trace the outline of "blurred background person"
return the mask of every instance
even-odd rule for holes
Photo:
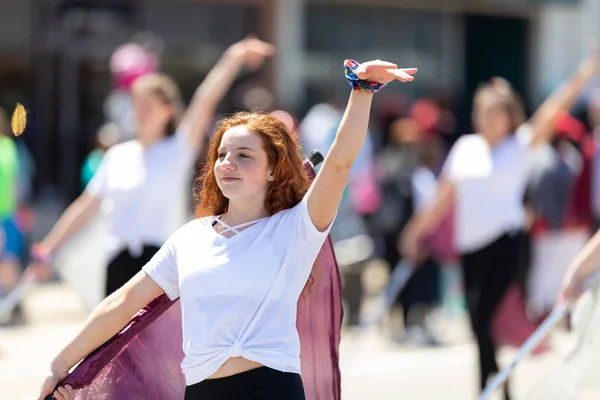
[[[411,117],[399,115],[395,118],[391,118],[384,128],[382,147],[377,159],[375,171],[381,204],[372,214],[366,216],[372,233],[382,238],[384,247],[384,259],[392,272],[404,257],[398,247],[399,236],[412,216],[415,210],[420,209],[428,203],[437,186],[435,171],[440,163],[441,152],[433,133],[426,131],[423,125]],[[401,306],[404,330],[391,333],[395,340],[416,345],[436,345],[438,341],[426,326],[425,319],[428,310],[439,303],[440,270],[438,262],[427,254],[422,254],[417,261],[418,267],[396,300],[396,304]]]
[[[24,244],[23,233],[18,223],[19,198],[18,194],[19,180],[19,159],[17,147],[12,137],[7,111],[0,107],[0,227],[2,239],[0,249],[0,299],[15,287],[20,277]],[[11,314],[0,323],[13,324],[22,321],[22,310],[18,306]]]
[[[110,219],[106,247],[107,272],[105,286],[105,296],[117,290],[139,271],[144,264],[150,260],[171,233],[184,223],[187,217],[185,199],[189,197],[189,183],[193,167],[218,104],[226,93],[240,69],[246,64],[259,67],[263,59],[273,53],[273,46],[254,38],[247,38],[231,46],[225,53],[196,91],[195,95],[185,113],[179,89],[173,81],[165,75],[147,74],[135,80],[132,87],[133,107],[138,129],[136,139],[124,142],[111,148],[104,156],[94,176],[78,199],[72,203],[43,240],[32,247],[35,262],[31,267],[42,277],[48,274],[48,264],[60,246],[90,221],[104,202],[111,208],[108,215]]]
[[[534,156],[532,174],[526,196],[532,220],[530,230],[532,245],[531,260],[532,264],[527,286],[528,310],[532,319],[538,320],[550,311],[556,302],[564,275],[571,261],[581,250],[589,238],[592,222],[589,201],[584,201],[589,195],[589,176],[590,158],[584,147],[585,143],[586,129],[585,125],[571,116],[568,112],[564,111],[558,114],[554,127],[555,133],[553,140],[538,147]]]
[[[560,112],[573,106],[585,87],[596,75],[598,54],[594,50],[568,80],[550,95],[526,123],[524,108],[519,97],[505,80],[498,78],[480,86],[474,97],[473,118],[477,133],[461,137],[452,148],[444,166],[436,197],[430,206],[415,215],[402,233],[402,250],[409,259],[418,260],[419,242],[455,204],[456,216],[455,247],[461,255],[467,302],[473,332],[476,338],[479,354],[480,389],[485,388],[489,378],[499,369],[496,357],[497,344],[492,336],[492,320],[509,289],[514,283],[525,284],[518,279],[529,266],[529,238],[526,230],[525,191],[532,165],[533,149],[553,139],[555,120]],[[504,399],[510,399],[508,384],[504,392]]]

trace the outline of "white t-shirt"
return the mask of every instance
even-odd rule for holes
[[[455,232],[455,247],[459,253],[468,253],[478,250],[490,244],[508,231],[524,227],[525,221],[524,195],[532,164],[531,157],[533,150],[531,146],[532,134],[531,129],[524,124],[517,132],[491,148],[486,140],[480,134],[471,134],[462,136],[451,149],[443,169],[443,175],[455,184],[456,225]]]
[[[296,325],[297,301],[310,275],[312,266],[330,230],[319,232],[310,219],[306,199],[296,206],[264,219],[229,238],[216,233],[212,225],[216,218],[210,217],[194,220],[179,229],[143,269],[165,292],[170,299],[180,298],[182,311],[184,360],[181,365],[188,385],[193,385],[213,375],[231,357],[243,357],[280,371],[300,373],[300,343]]]
[[[109,219],[108,260],[112,258],[120,251],[127,247],[135,255],[141,253],[143,244],[161,246],[174,231],[189,220],[185,212],[190,190],[188,185],[197,153],[188,144],[186,133],[180,132],[164,139],[145,149],[139,141],[133,140],[115,145],[107,151],[97,171],[85,190],[89,194],[103,198],[103,207]]]

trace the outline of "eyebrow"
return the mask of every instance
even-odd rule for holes
[[[235,150],[249,150],[255,152],[255,150],[251,148],[247,147],[239,147]],[[218,150],[220,151],[221,150],[228,150],[224,147],[220,147]]]

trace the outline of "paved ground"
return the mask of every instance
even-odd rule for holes
[[[467,400],[475,398],[475,347],[468,341],[463,340],[454,345],[435,349],[410,349],[393,344],[385,340],[377,333],[371,333],[358,342],[353,342],[347,334],[342,344],[343,400],[443,399],[448,400]],[[47,363],[57,351],[76,331],[86,316],[86,310],[81,307],[77,296],[65,286],[57,284],[49,284],[30,292],[24,307],[30,318],[30,324],[17,328],[0,328],[0,399],[33,400],[39,384],[45,372]],[[558,363],[561,353],[567,352],[570,340],[562,337],[557,342],[559,351],[526,361],[517,371],[513,384],[519,399],[523,399],[536,382]],[[584,398],[600,399],[600,390]],[[511,353],[506,351],[502,356],[505,362],[510,359]]]

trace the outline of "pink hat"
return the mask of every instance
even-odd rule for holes
[[[118,88],[129,90],[134,81],[139,77],[147,74],[156,72],[158,68],[158,63],[157,56],[149,51],[138,45],[129,43],[118,47],[112,55],[110,61],[110,68],[113,75],[115,86]]]

